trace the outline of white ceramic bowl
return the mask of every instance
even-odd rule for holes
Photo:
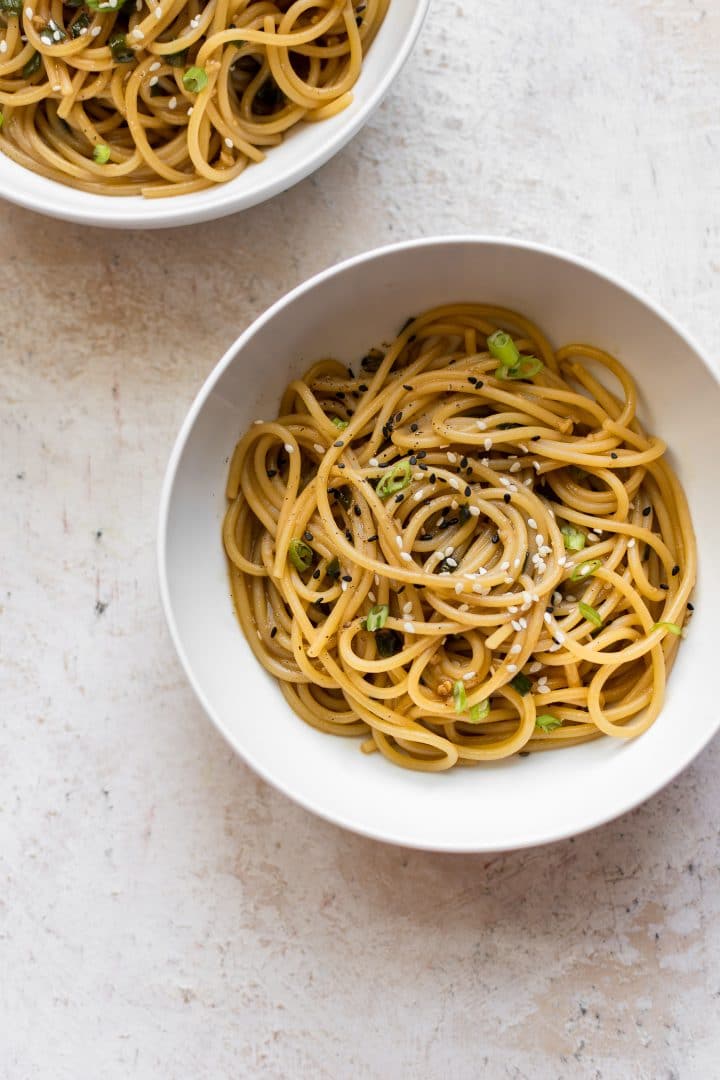
[[[197,193],[163,199],[144,199],[139,196],[122,197],[88,194],[36,175],[0,153],[0,196],[23,207],[55,217],[83,224],[115,228],[164,228],[220,218],[260,203],[284,191],[322,166],[356,134],[380,103],[408,57],[421,28],[431,0],[392,0],[385,19],[364,61],[361,75],[354,89],[353,103],[340,114],[322,122],[297,126],[280,145],[271,149],[262,163],[250,166],[234,180]]]
[[[446,238],[403,244],[358,256],[315,277],[278,302],[241,336],[205,382],[179,434],[167,471],[160,512],[159,555],[161,589],[170,629],[185,670],[204,708],[233,747],[262,776],[305,807],[342,826],[379,839],[422,848],[455,851],[503,850],[554,840],[594,827],[632,808],[671,780],[705,745],[720,725],[714,682],[720,579],[715,569],[720,514],[711,471],[720,457],[720,386],[697,347],[671,319],[632,290],[580,260],[530,244],[482,238]],[[630,743],[606,738],[570,749],[440,774],[409,772],[359,751],[357,742],[316,732],[290,711],[275,683],[255,661],[233,613],[221,536],[227,460],[239,436],[255,418],[274,416],[282,389],[316,357],[331,355],[352,363],[376,342],[393,336],[406,317],[439,303],[484,300],[517,308],[537,321],[557,344],[585,340],[618,353],[639,383],[642,415],[650,427],[667,440],[689,499],[701,551],[697,609],[670,680],[666,705],[653,728]]]

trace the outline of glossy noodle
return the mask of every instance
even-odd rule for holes
[[[692,610],[690,598],[696,575],[696,543],[684,493],[666,458],[663,440],[646,432],[638,419],[636,387],[621,362],[592,345],[570,344],[555,350],[540,329],[515,312],[483,304],[456,304],[432,310],[408,322],[391,345],[372,350],[353,371],[334,359],[321,359],[285,389],[277,419],[256,422],[238,443],[230,466],[224,534],[236,611],[251,649],[300,717],[323,732],[360,738],[363,751],[379,751],[398,766],[434,771],[536,751],[568,747],[602,735],[626,739],[645,733],[662,709],[667,679]]]

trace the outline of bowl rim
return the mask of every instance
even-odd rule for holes
[[[699,742],[679,754],[672,767],[658,776],[651,774],[649,782],[638,785],[638,792],[610,810],[594,816],[593,820],[580,826],[551,830],[543,835],[502,844],[426,843],[410,837],[364,826],[323,807],[321,802],[299,793],[274,777],[270,768],[238,746],[220,717],[216,715],[193,671],[175,621],[167,573],[168,518],[178,467],[189,436],[201,411],[218,382],[249,341],[284,308],[329,279],[350,269],[396,253],[421,248],[461,245],[498,246],[545,255],[585,270],[625,292],[671,328],[694,352],[715,383],[720,387],[720,375],[694,337],[681,326],[676,319],[641,291],[616,274],[603,270],[591,261],[554,246],[489,234],[454,234],[400,241],[371,249],[343,260],[313,275],[282,296],[254,320],[227,350],[206,378],[192,403],[173,445],[162,485],[158,514],[157,555],[161,600],[171,638],[186,676],[201,706],[217,730],[246,764],[265,781],[303,808],[330,823],[367,838],[412,849],[445,853],[472,854],[520,850],[568,839],[602,826],[635,809],[669,784],[698,756],[720,729],[720,713]]]
[[[355,111],[351,108],[340,114],[344,119],[335,132],[311,153],[290,166],[268,183],[258,184],[243,194],[234,194],[232,181],[209,189],[215,196],[209,205],[189,206],[185,200],[193,196],[182,196],[153,200],[143,200],[141,196],[125,196],[93,195],[89,205],[65,206],[61,196],[56,202],[55,193],[67,190],[67,186],[57,181],[39,177],[48,187],[38,192],[26,190],[22,184],[15,186],[0,173],[0,197],[25,209],[57,219],[83,225],[116,229],[151,229],[190,225],[221,218],[262,203],[289,189],[322,167],[356,135],[379,105],[410,56],[428,12],[431,0],[414,0],[416,7],[403,32],[398,49],[381,77]],[[31,171],[13,162],[23,175]],[[105,200],[100,206],[95,199]]]

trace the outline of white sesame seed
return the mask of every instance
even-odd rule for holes
[[[499,569],[502,571],[505,571],[509,569],[510,565],[509,561],[503,561],[500,565]]]
[[[533,485],[533,481],[532,477],[527,477],[523,482],[524,486],[531,488]]]
[[[422,499],[424,494],[422,490],[421,490],[414,493],[413,498],[414,501],[421,501]]]
[[[154,61],[150,66],[148,70],[151,72],[154,72],[160,69],[161,65],[162,64],[158,61]]]
[[[101,32],[102,28],[98,26],[94,27],[90,30],[90,36],[95,37],[97,37]]]
[[[450,477],[448,481],[449,485],[455,490],[458,490],[460,486],[459,481],[454,477]]]
[[[377,468],[379,464],[378,459],[375,457],[371,457],[373,458],[370,458],[368,463],[371,468]]]
[[[547,545],[543,545],[539,550],[539,554],[543,557],[547,556],[552,553],[552,548]]]
[[[507,671],[511,673],[513,673],[517,672],[518,668],[516,667],[518,666],[513,663],[507,665]]]
[[[193,111],[193,106],[189,106],[187,110],[187,115],[190,116],[192,115]]]
[[[155,18],[159,20],[160,18],[161,20],[163,12],[161,8],[158,4],[154,10]]]
[[[530,674],[534,674],[542,669],[542,664],[536,661],[529,666],[528,670]]]
[[[232,139],[228,137],[225,137],[224,142],[226,147],[230,148],[234,148],[234,144]]]
[[[445,557],[448,557],[452,555],[454,551],[454,547],[452,546],[448,546],[445,550]]]
[[[59,84],[55,84],[52,89],[53,89],[53,92],[59,93],[61,90],[61,85]]]
[[[520,643],[516,643],[511,646],[510,650],[509,650],[511,654],[516,655],[522,651],[522,647]]]
[[[403,614],[409,614],[412,610],[413,605],[411,601],[407,601],[402,608]]]
[[[411,554],[403,550],[400,554],[401,559],[402,559],[407,562],[408,562],[412,561],[412,557]]]
[[[487,437],[484,441],[484,448],[488,453],[492,448],[493,442],[491,438]]]
[[[536,461],[533,462],[533,467],[537,473],[539,473],[541,466],[540,462]]]
[[[32,19],[34,14],[32,8],[28,6],[28,7],[25,8],[25,16],[30,20]]]
[[[374,584],[375,584],[377,588],[380,584],[380,579],[379,574],[375,573],[374,576]]]
[[[518,620],[520,625],[521,629],[527,629],[527,619],[523,617],[522,617]]]
[[[557,561],[559,566],[564,567],[567,563],[567,559],[565,555],[559,557]]]
[[[508,612],[512,614],[516,614],[518,610],[518,606],[511,606],[509,607],[508,608]]]
[[[544,612],[543,616],[544,620],[547,624],[551,624],[552,618],[549,612]]]
[[[510,473],[516,473],[521,470],[522,466],[519,461],[515,461],[510,468]]]
[[[461,581],[456,584],[454,589],[455,593],[459,595],[463,590],[463,585],[462,581]]]
[[[406,632],[411,634],[414,633],[414,625],[411,621],[404,622],[404,629]]]
[[[8,49],[8,45],[6,40],[2,40],[1,42],[0,40],[0,53],[5,53]]]
[[[484,594],[488,591],[486,587],[478,583],[473,585],[472,588],[473,593],[480,594]]]
[[[476,677],[476,672],[474,671],[469,671],[465,673],[464,672],[463,679],[466,680],[471,680]]]
[[[538,533],[535,538],[538,547],[542,547],[544,544],[544,538],[543,534],[539,533]]]
[[[478,507],[471,505],[469,508],[470,515],[477,518],[480,514],[480,511]]]
[[[446,455],[448,461],[452,464],[456,463],[457,459],[457,455],[455,453],[448,451]]]
[[[553,592],[552,598],[553,604],[557,604],[561,603],[562,599],[562,594],[557,590]]]
[[[486,567],[480,566],[477,572],[480,576],[486,575],[488,572]]]
[[[508,478],[502,476],[498,478],[501,485],[507,488],[511,488],[511,483]]]
[[[490,463],[488,458],[483,458],[481,459],[481,463],[485,468],[489,467]]]
[[[628,542],[627,546],[628,548],[629,549],[635,547],[636,542],[634,538],[631,538]]]
[[[530,517],[527,522],[529,527],[534,530],[538,529],[537,528],[537,523],[535,519]]]
[[[458,564],[454,558],[449,557],[445,560],[448,567],[452,569],[457,568]]]
[[[318,454],[324,454],[325,450],[323,446],[318,443],[314,443],[313,447]],[[170,105],[171,109],[173,106],[171,101]]]
[[[132,33],[133,37],[138,40],[144,40],[145,35],[140,27],[135,27]]]
[[[395,540],[396,544],[401,550],[403,546],[403,539],[401,535],[396,535]]]
[[[558,643],[563,643],[565,640],[565,635],[562,631],[558,630],[557,629],[556,636],[555,634]]]
[[[260,419],[257,419],[253,421],[254,425],[260,425],[264,423],[264,420]]]
[[[477,419],[479,420],[476,420],[476,427],[480,430],[485,430],[487,426],[485,421],[481,419]]]
[[[291,444],[287,443],[284,444],[284,449],[288,454],[292,454],[294,452],[294,448]]]
[[[519,442],[518,446],[521,451],[526,454],[529,453],[528,448],[525,444]]]
[[[516,620],[512,620],[511,625],[513,629],[518,634],[522,629],[520,622]]]
[[[592,530],[588,532],[588,538],[594,542],[598,542],[601,538],[596,532]]]
[[[521,563],[521,559],[516,557],[513,561],[513,567],[516,569],[520,567]]]
[[[158,84],[159,80],[158,76],[152,76],[149,81],[149,86],[152,87],[156,86]]]

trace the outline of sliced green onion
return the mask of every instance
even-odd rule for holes
[[[22,0],[0,0],[0,12],[11,15],[20,15],[22,11]]]
[[[541,371],[544,365],[541,360],[533,356],[521,356],[515,365],[511,366],[500,364],[494,373],[498,379],[518,380],[519,379],[531,379]]]
[[[376,492],[380,498],[386,499],[407,487],[411,481],[411,468],[408,458],[397,462],[389,468],[385,470],[376,487]]]
[[[333,415],[332,420],[333,425],[340,430],[347,429],[349,421],[343,420],[339,417]]]
[[[498,330],[487,337],[487,345],[489,353],[502,364],[508,367],[513,367],[520,360],[520,354],[511,336],[502,330]]]
[[[171,66],[176,67],[184,67],[187,59],[188,49],[185,49],[178,52],[165,55],[162,59]]]
[[[183,74],[182,81],[185,88],[192,93],[199,93],[207,87],[208,83],[208,77],[206,72],[203,68],[197,67],[191,67]]]
[[[670,622],[658,622],[653,625],[652,630],[661,629],[665,629],[677,636],[682,636],[683,628],[678,624]]]
[[[93,159],[95,163],[102,165],[109,163],[111,153],[109,145],[103,144],[97,144],[93,150]]]
[[[334,557],[327,565],[326,569],[326,573],[330,578],[337,579],[340,575],[340,566],[338,557]]]
[[[0,110],[0,130],[2,129],[4,122],[4,116],[2,110]]]
[[[530,692],[532,686],[531,681],[524,673],[520,672],[512,679],[510,685],[519,693],[523,696]]]
[[[40,39],[43,44],[47,46],[52,46],[61,42],[67,38],[67,34],[64,30],[54,19],[49,18],[46,25],[40,32]]]
[[[132,49],[128,46],[125,34],[118,32],[110,35],[107,42],[113,57],[118,63],[132,63],[135,59],[135,54]]]
[[[595,608],[581,601],[578,605],[579,610],[585,619],[596,627],[600,628],[603,624],[603,618]]]
[[[294,567],[300,572],[307,570],[312,564],[314,556],[313,550],[302,540],[292,539],[289,545],[288,554]]]
[[[485,720],[488,716],[490,712],[490,704],[489,700],[486,700],[470,707],[469,712],[469,723],[479,723]]]
[[[461,679],[453,682],[453,697],[456,714],[461,714],[467,710],[467,700],[465,682]]]
[[[575,567],[570,576],[570,581],[581,581],[588,577],[593,575],[602,565],[602,560],[598,559],[586,561]]]
[[[562,720],[559,719],[551,714],[543,714],[536,716],[535,727],[544,732],[550,732],[562,726]]]
[[[91,19],[89,15],[86,11],[81,11],[72,22],[69,27],[72,38],[76,39],[82,35],[82,31],[88,29],[91,23]]]
[[[30,78],[40,70],[41,64],[41,56],[39,52],[35,51],[28,61],[25,64],[22,69],[22,74],[23,78]]]
[[[566,523],[562,525],[560,530],[563,537],[565,549],[569,551],[576,552],[581,550],[585,547],[587,539],[586,533],[570,524]]]
[[[387,658],[396,654],[402,650],[404,642],[402,636],[395,630],[386,628],[375,633],[374,638],[378,654],[383,658]]]
[[[384,605],[376,605],[372,607],[367,616],[365,622],[365,629],[373,633],[378,630],[383,628],[389,615],[389,606]]]

